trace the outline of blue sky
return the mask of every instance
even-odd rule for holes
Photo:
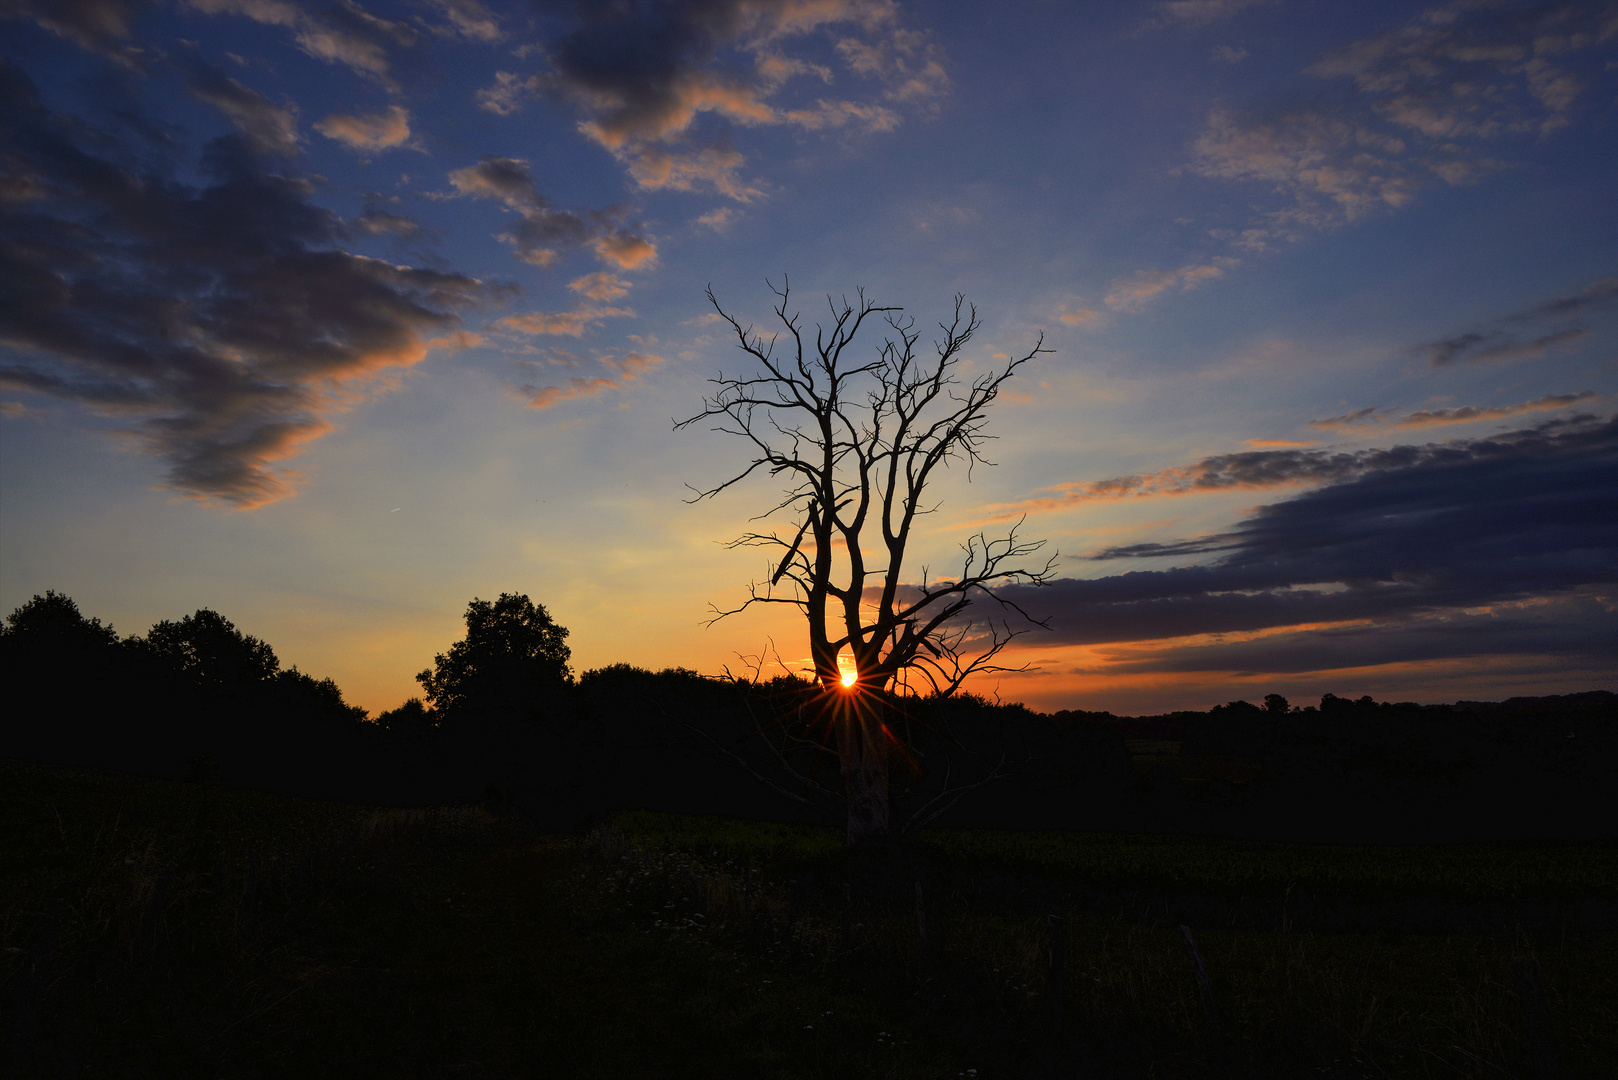
[[[964,292],[985,321],[966,358],[980,370],[1044,337],[1053,352],[1024,368],[993,412],[993,468],[948,476],[913,564],[943,565],[966,533],[1015,520],[1062,554],[1057,584],[1024,597],[1052,626],[1013,650],[1028,670],[980,687],[1043,707],[1154,711],[1277,692],[1439,700],[1612,687],[1617,667],[1618,128],[1618,8],[1610,4],[1301,4],[1195,0],[1143,5],[722,0],[608,5],[268,0],[12,2],[4,5],[0,324],[0,608],[54,587],[127,633],[210,606],[373,711],[417,692],[412,676],[457,638],[468,599],[524,591],[571,629],[576,669],[620,661],[716,672],[771,647],[790,664],[807,650],[790,618],[752,613],[704,628],[707,609],[742,596],[759,555],[721,546],[772,500],[767,482],[694,506],[682,500],[745,460],[734,439],[671,424],[699,410],[707,379],[742,362],[703,297],[764,328],[783,276],[808,320],[857,287],[931,325]]]

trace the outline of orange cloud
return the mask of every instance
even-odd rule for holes
[[[536,312],[507,316],[496,321],[496,326],[528,335],[563,335],[580,337],[586,329],[594,329],[604,318],[633,317],[635,312],[627,308],[597,307],[583,307],[567,312]]]
[[[1209,264],[1189,265],[1175,270],[1139,271],[1129,279],[1117,279],[1110,283],[1103,299],[1104,304],[1113,310],[1127,312],[1138,312],[1161,294],[1176,286],[1182,291],[1188,291],[1208,281],[1222,277],[1227,269],[1239,264],[1237,259],[1218,255]]]
[[[329,138],[343,143],[353,149],[364,151],[378,151],[406,145],[411,135],[408,112],[402,106],[392,105],[386,113],[363,115],[333,114],[313,125],[317,131]]]
[[[546,387],[522,386],[519,391],[526,399],[526,407],[541,411],[564,401],[595,397],[609,390],[620,390],[646,372],[664,363],[663,357],[628,352],[620,361],[610,356],[601,358],[603,365],[611,374],[604,376],[580,376],[570,379],[567,385]]]
[[[643,237],[627,231],[618,230],[597,237],[590,245],[602,262],[610,262],[625,270],[632,270],[648,266],[656,261],[657,253],[655,245]]]
[[[595,301],[602,302],[614,300],[626,295],[629,290],[629,283],[609,273],[597,272],[579,278],[569,283],[569,288]]]

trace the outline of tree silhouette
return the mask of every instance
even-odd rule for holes
[[[1016,370],[1042,352],[1043,336],[1028,353],[966,381],[961,376],[963,350],[981,325],[975,308],[958,295],[934,357],[917,356],[921,334],[899,308],[876,306],[859,291],[856,303],[828,301],[831,320],[809,340],[783,283],[774,310],[784,329],[766,339],[724,311],[710,289],[707,296],[756,368],[742,375],[717,378],[700,414],[675,424],[677,430],[709,419],[750,445],[752,457],[746,468],[692,500],[712,498],[757,472],[786,480],[785,492],[761,517],[779,514],[801,524],[783,531],[745,533],[730,545],[771,550],[771,576],[753,583],[742,605],[715,613],[719,619],[764,602],[794,605],[806,618],[813,666],[843,780],[849,842],[854,844],[889,832],[889,761],[896,744],[886,718],[897,697],[925,687],[946,696],[974,674],[1005,670],[994,658],[1034,622],[989,587],[1019,581],[1041,584],[1054,572],[1054,555],[1042,564],[1027,562],[1044,544],[1020,539],[1015,525],[1001,538],[980,533],[965,540],[960,570],[951,578],[906,580],[904,562],[916,520],[935,509],[921,503],[926,486],[949,464],[985,465],[987,410]],[[880,319],[888,332],[872,356],[857,359],[850,349],[868,319]],[[967,612],[975,599],[995,600],[990,617],[974,619]],[[955,788],[904,828],[951,804],[963,791]],[[853,665],[846,678],[837,658],[846,648]],[[879,553],[868,566],[867,544]]]
[[[275,676],[281,666],[270,644],[240,632],[230,620],[209,609],[200,609],[195,613],[178,621],[163,620],[154,625],[143,640],[142,646],[147,653],[202,689],[225,690],[262,682]]]
[[[12,640],[20,645],[24,640],[41,643],[49,642],[58,647],[72,647],[92,649],[116,645],[119,639],[111,625],[103,626],[99,618],[85,618],[73,599],[48,589],[44,596],[36,595],[11,613],[0,628],[0,637],[16,636]]]
[[[504,593],[494,602],[473,598],[465,615],[467,634],[446,653],[435,656],[434,667],[416,675],[441,723],[493,723],[536,719],[570,683],[568,630],[556,624],[543,605],[535,605],[526,595]]]

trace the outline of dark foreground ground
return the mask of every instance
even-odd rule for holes
[[[1395,847],[1305,845],[1127,834],[947,832],[851,866],[830,830],[669,815],[617,814],[585,834],[540,834],[493,806],[395,811],[76,769],[0,761],[0,1072],[21,1077],[895,1077],[1618,1077],[1618,843],[1594,841]],[[1208,981],[1205,995],[1179,927],[1190,925]]]

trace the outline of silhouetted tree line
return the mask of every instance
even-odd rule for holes
[[[798,678],[714,679],[681,668],[655,672],[620,664],[572,676],[566,629],[520,593],[470,602],[464,636],[417,676],[424,694],[373,719],[345,702],[335,682],[282,668],[272,648],[207,608],[124,639],[62,595],[50,591],[15,610],[0,629],[0,660],[9,690],[5,726],[6,756],[225,782],[296,794],[402,806],[487,800],[510,804],[549,826],[571,827],[612,808],[630,808],[839,823],[841,780],[821,690]],[[1326,697],[1318,707],[1297,708],[1272,693],[1261,707],[1240,700],[1211,710],[1132,718],[1071,710],[1049,715],[968,695],[906,700],[889,722],[902,753],[893,778],[894,820],[949,827],[1167,829],[1320,839],[1440,839],[1466,836],[1577,835],[1611,831],[1601,811],[1618,771],[1618,696],[1599,693],[1434,707]],[[1136,768],[1125,739],[1181,740],[1178,770]],[[1193,776],[1208,761],[1246,767],[1250,780]]]
[[[1270,694],[1262,708],[1240,700],[1218,707],[1185,727],[1180,755],[1244,759],[1259,764],[1260,774],[1240,790],[1215,783],[1205,790],[1204,816],[1223,830],[1277,837],[1350,840],[1611,835],[1614,783],[1618,778],[1618,694],[1599,692],[1513,699],[1499,703],[1460,701],[1453,705],[1378,702],[1368,695],[1353,700],[1326,693],[1318,706],[1292,707],[1282,696]]]

